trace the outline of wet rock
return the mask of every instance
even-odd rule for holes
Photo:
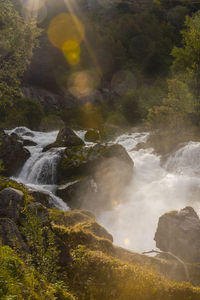
[[[3,218],[9,218],[15,220],[17,220],[18,219],[22,209],[24,202],[24,196],[23,192],[20,191],[12,188],[4,188],[0,193],[0,217]]]
[[[35,146],[38,144],[33,141],[26,139],[23,140],[23,145],[26,146]]]
[[[192,207],[186,207],[179,211],[173,211],[165,214],[160,217],[157,229],[155,236],[156,246],[163,251],[170,252],[182,259],[188,262],[200,262],[200,220],[197,214]]]
[[[99,133],[95,130],[88,130],[85,135],[85,140],[89,142],[98,142],[100,139]]]
[[[21,234],[13,220],[12,220],[8,218],[0,218],[0,238],[2,242],[3,245],[7,245],[16,249],[21,249],[26,251],[27,249],[27,247],[24,242]]]
[[[5,135],[5,133],[3,128],[0,128],[0,135]]]
[[[74,209],[75,208],[82,208],[84,207],[85,209],[90,208],[90,201],[94,202],[94,199],[96,199],[98,195],[96,185],[94,181],[92,179],[88,178],[84,178],[64,185],[59,186],[57,190],[57,196],[61,198],[62,200],[68,204],[70,208]]]
[[[84,145],[84,144],[83,140],[78,137],[74,132],[73,130],[67,127],[61,129],[58,134],[56,141],[56,142],[53,143],[46,146],[43,150],[43,152],[44,152],[52,148],[61,147],[70,147]]]
[[[126,178],[131,176],[133,168],[133,162],[125,149],[120,145],[114,144],[116,145],[102,145],[98,144],[92,147],[77,147],[67,148],[64,152],[58,166],[58,181],[61,183],[74,176],[88,176],[92,175],[99,170],[100,163],[107,162],[116,158],[116,162],[122,162],[127,174]]]
[[[11,176],[17,174],[17,173],[24,164],[26,160],[30,157],[30,152],[26,149],[23,147],[23,143],[19,140],[17,136],[13,135],[10,136],[6,134],[0,136],[0,159],[3,163],[4,169],[1,173],[3,175],[7,176]]]
[[[70,179],[79,177],[88,177],[92,179],[95,184],[95,190],[89,181],[83,180],[76,182],[69,186],[65,186],[58,189],[58,195],[66,201],[69,205],[71,207],[91,209],[96,212],[96,211],[108,209],[112,208],[117,202],[123,199],[124,188],[132,177],[133,171],[133,162],[124,148],[120,145],[102,145],[98,144],[93,147],[79,147],[67,148],[64,153],[58,166],[58,182],[62,184],[63,182],[70,181]]]
[[[50,198],[49,194],[46,192],[39,191],[37,190],[29,189],[28,191],[30,195],[34,198],[35,201],[40,203],[47,208],[52,208],[54,207]]]
[[[27,132],[22,135],[25,136],[34,137],[34,134],[31,132]]]

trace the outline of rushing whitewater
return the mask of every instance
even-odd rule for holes
[[[99,218],[99,222],[108,229],[109,232],[113,234],[115,244],[132,249],[135,251],[141,252],[155,248],[154,236],[156,231],[158,220],[162,214],[172,210],[178,210],[183,208],[188,205],[192,206],[198,213],[200,208],[200,143],[196,142],[191,142],[186,145],[169,158],[164,166],[161,166],[160,157],[155,154],[152,149],[142,149],[136,152],[134,148],[139,142],[145,142],[149,134],[145,133],[139,134],[136,133],[128,135],[123,135],[115,141],[125,147],[134,161],[134,173],[132,181],[127,188],[125,197],[112,211],[104,212]]]
[[[138,144],[147,140],[149,133],[144,132],[140,133],[124,134],[114,141],[125,147],[134,162],[134,173],[131,182],[128,184],[124,198],[112,211],[104,211],[101,215],[97,216],[98,221],[113,234],[115,244],[140,252],[155,248],[154,237],[159,217],[163,214],[171,210],[181,209],[188,205],[192,206],[198,213],[200,208],[200,143],[196,142],[189,142],[168,158],[165,164],[161,166],[160,157],[154,153],[153,149],[146,149],[136,150],[137,143]],[[29,187],[47,193],[50,197],[50,201],[57,207],[62,210],[69,209],[65,203],[58,197],[54,193],[56,189],[56,174],[57,164],[63,148],[52,149],[43,153],[42,150],[46,145],[55,142],[58,131],[47,133],[32,131],[24,127],[20,127],[8,132],[9,134],[15,133],[22,137],[30,140],[36,143],[36,146],[31,146],[27,147],[31,154],[30,158],[26,162],[16,180],[25,184]],[[80,131],[75,133],[84,140],[84,131]],[[88,146],[93,144],[87,142]]]
[[[31,155],[24,165],[18,177],[14,179],[28,186],[29,188],[43,192],[48,194],[52,204],[62,210],[69,210],[68,206],[63,202],[63,200],[56,196],[54,193],[56,189],[56,175],[57,164],[59,160],[61,151],[63,151],[63,148],[51,149],[48,151],[43,153],[42,151],[45,146],[55,141],[58,133],[58,131],[51,132],[47,133],[42,132],[32,131],[25,127],[19,127],[7,132],[9,134],[15,133],[16,134],[24,139],[28,139],[36,144],[35,146],[28,146],[26,147],[29,151]]]

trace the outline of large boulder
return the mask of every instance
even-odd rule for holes
[[[156,246],[163,251],[170,252],[185,261],[190,262],[200,262],[200,220],[197,214],[192,207],[186,207],[179,211],[173,211],[165,214],[160,217],[157,229],[155,236]]]
[[[92,176],[101,169],[106,164],[104,163],[114,162],[114,158],[116,163],[115,170],[116,168],[119,174],[123,169],[127,175],[126,175],[124,179],[125,180],[132,175],[133,166],[133,162],[125,149],[121,145],[117,144],[109,145],[104,145],[98,144],[92,147],[76,147],[66,148],[62,156],[58,166],[58,179],[59,183],[65,182],[67,178],[68,179],[78,176]],[[123,167],[120,171],[118,168],[118,163],[120,162],[121,167],[123,163]]]
[[[97,200],[98,194],[98,192],[94,180],[90,178],[84,178],[79,180],[78,180],[59,186],[57,190],[57,196],[59,196],[63,201],[67,203],[68,206],[73,209],[75,208],[79,209],[81,208],[90,209],[91,207],[91,202],[97,202],[93,199]]]
[[[14,221],[18,219],[20,215],[24,202],[24,196],[23,192],[10,187],[8,188],[4,188],[0,193],[0,218],[9,218],[14,220]]]
[[[3,245],[7,245],[13,248],[21,249],[26,251],[27,249],[27,247],[23,240],[22,236],[14,221],[8,218],[0,218],[0,238]]]
[[[57,192],[59,197],[61,197],[71,208],[81,208],[90,209],[96,212],[98,211],[112,208],[115,204],[123,199],[123,195],[124,189],[131,178],[133,173],[133,162],[132,160],[124,148],[120,145],[102,145],[98,144],[92,147],[79,147],[67,148],[64,153],[58,166],[58,182],[64,186],[59,187]],[[71,184],[65,184],[75,178],[78,178],[78,181]],[[80,180],[80,177],[85,178]]]
[[[92,130],[88,130],[85,134],[85,140],[89,142],[98,142],[100,140],[100,136],[98,132],[99,131],[94,130],[90,129]]]
[[[36,202],[40,203],[44,206],[48,208],[52,208],[55,207],[52,202],[52,200],[48,192],[36,190],[30,188],[29,190],[28,188],[29,195],[31,195],[34,199]]]
[[[46,146],[43,150],[44,151],[46,151],[52,148],[61,147],[70,147],[84,145],[84,141],[76,135],[74,131],[71,129],[67,127],[61,129],[58,134],[57,138],[55,142]]]
[[[2,161],[4,168],[4,169],[1,173],[6,176],[9,176],[16,175],[22,167],[27,159],[30,157],[30,152],[26,149],[23,146],[23,142],[15,135],[0,134],[0,161]]]

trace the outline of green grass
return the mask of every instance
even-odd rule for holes
[[[9,247],[0,245],[0,299],[5,300],[15,299],[19,300],[30,299],[36,299],[40,300],[49,299],[49,300],[60,299],[72,300],[75,298],[64,290],[61,291],[59,286],[53,285],[48,284],[44,277],[37,273],[35,269],[25,264],[22,259],[17,256]],[[60,294],[60,298],[56,297]]]

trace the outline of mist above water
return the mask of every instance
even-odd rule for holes
[[[130,135],[124,135],[120,137],[116,141],[126,148],[134,162],[134,172],[132,180],[127,186],[125,196],[117,206],[111,211],[104,212],[99,216],[98,221],[107,228],[110,233],[113,234],[115,244],[131,249],[138,252],[141,252],[155,248],[154,236],[156,231],[158,220],[162,214],[172,210],[178,210],[188,205],[192,206],[198,214],[200,207],[200,143],[191,142],[176,152],[173,156],[169,157],[165,165],[161,167],[160,157],[155,154],[152,149],[143,149],[136,151],[133,149],[137,143],[144,142],[148,135],[147,133],[137,134],[135,133]]]
[[[124,197],[118,201],[112,200],[115,205],[114,209],[104,212],[97,216],[97,220],[113,235],[115,244],[139,252],[150,250],[155,247],[154,237],[159,217],[168,211],[181,209],[188,205],[192,206],[198,213],[200,208],[200,143],[196,142],[189,142],[172,155],[168,159],[164,165],[160,163],[160,157],[154,153],[153,149],[144,149],[136,150],[136,145],[147,140],[149,133],[144,132],[140,133],[125,134],[116,139],[115,143],[118,143],[125,147],[134,162],[134,172],[133,177],[127,185]],[[59,158],[63,148],[59,148],[51,149],[46,152],[42,152],[43,147],[55,141],[58,131],[48,133],[32,131],[24,127],[20,127],[6,133],[10,134],[15,133],[25,139],[32,140],[37,145],[27,147],[31,154],[30,158],[26,162],[16,180],[25,184],[30,188],[49,194],[52,204],[62,210],[68,210],[68,207],[61,198],[55,196],[56,187],[56,169]],[[78,136],[84,139],[85,131],[77,131]],[[90,147],[93,143],[85,143]]]

